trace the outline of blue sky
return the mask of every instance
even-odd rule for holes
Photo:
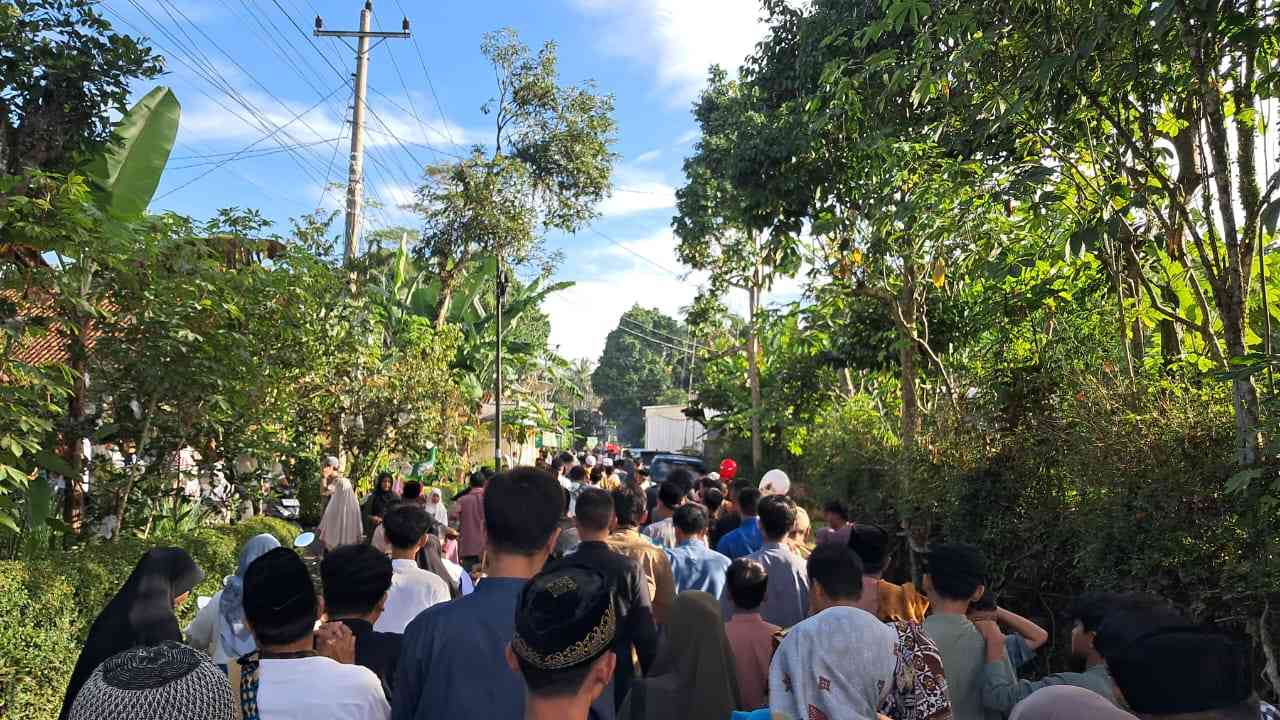
[[[712,62],[735,67],[763,34],[756,0],[375,0],[375,29],[399,30],[402,14],[408,14],[416,41],[392,40],[372,53],[367,142],[366,183],[368,191],[383,206],[368,213],[368,226],[417,225],[413,216],[396,207],[410,199],[422,167],[491,137],[490,121],[479,110],[493,92],[493,75],[479,49],[483,33],[510,26],[534,49],[550,39],[558,43],[562,81],[595,80],[600,90],[615,94],[619,129],[613,197],[600,208],[602,217],[585,233],[548,238],[568,258],[558,277],[578,284],[546,303],[553,323],[552,342],[566,358],[599,357],[605,335],[635,302],[674,314],[691,300],[704,277],[687,273],[675,258],[669,226],[683,161],[698,137],[690,108]],[[145,34],[168,60],[169,74],[161,81],[173,88],[184,106],[179,142],[152,208],[208,217],[221,207],[253,207],[287,229],[287,220],[319,208],[339,208],[343,190],[326,190],[327,183],[346,181],[350,91],[338,74],[353,72],[354,54],[341,40],[311,38],[314,16],[323,15],[328,30],[357,27],[361,0],[103,0],[104,13],[124,31]]]

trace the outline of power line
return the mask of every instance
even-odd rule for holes
[[[711,348],[699,345],[690,338],[682,338],[645,325],[624,315],[621,319],[621,322],[628,323],[640,330],[654,334],[674,342],[686,344],[686,348],[691,348],[699,350],[711,351]]]
[[[651,337],[642,333],[620,324],[617,329],[650,342],[670,349],[678,352],[683,355],[689,352],[689,347],[679,347]]]
[[[332,138],[316,141],[256,150],[249,152],[244,149],[236,151],[180,156],[174,156],[169,159],[173,162],[187,162],[187,165],[169,166],[165,169],[175,170],[190,169],[216,163],[219,159],[234,156],[233,159],[255,159],[293,150],[325,145],[337,142],[340,138]],[[255,144],[269,138],[265,137],[255,141]]]
[[[617,241],[592,226],[591,231],[615,246],[681,280],[685,279],[687,273],[679,273],[653,260]]]
[[[445,111],[437,93],[420,46],[415,36],[410,39],[415,49],[421,67],[437,109],[446,135],[451,145],[458,146],[451,133]],[[400,0],[396,0],[396,4],[402,15],[408,16]]]
[[[325,97],[319,102],[294,116],[291,120],[276,128],[266,135],[260,138],[233,155],[219,162],[209,169],[157,198],[159,201],[200,180],[243,155],[257,145],[271,138],[302,117],[313,110],[329,98]],[[330,96],[338,91],[334,90]],[[287,152],[290,148],[284,148]]]

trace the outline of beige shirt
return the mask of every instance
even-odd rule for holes
[[[675,583],[669,560],[665,552],[642,535],[633,527],[617,529],[606,541],[612,550],[637,561],[645,575],[655,619],[659,624],[664,623],[675,596]]]

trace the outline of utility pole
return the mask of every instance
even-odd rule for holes
[[[495,354],[496,358],[495,385],[495,404],[494,427],[495,457],[495,473],[502,472],[503,379],[502,360],[503,325],[503,304],[506,298],[509,287],[509,278],[499,259],[497,272],[495,317],[496,323],[496,339]]]
[[[323,19],[317,15],[315,22],[315,37],[356,38],[358,44],[356,50],[356,68],[354,82],[354,103],[352,111],[351,149],[346,214],[344,260],[349,263],[357,256],[363,209],[363,166],[364,144],[363,136],[367,86],[367,76],[370,47],[370,39],[378,39],[380,43],[388,39],[406,39],[410,37],[408,18],[403,19],[401,32],[371,32],[373,8],[372,0],[366,0],[360,16],[360,29],[356,31],[328,31],[323,29]]]

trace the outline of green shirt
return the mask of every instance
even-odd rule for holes
[[[983,687],[987,676],[986,641],[974,625],[965,616],[949,614],[933,614],[923,622],[923,630],[937,645],[943,664],[943,669],[951,696],[954,720],[1003,720],[1005,712],[987,709],[983,702]],[[1017,678],[1007,658],[993,664],[995,674],[1003,674],[1011,683]]]
[[[1089,668],[1083,673],[1067,672],[1052,674],[1038,681],[1017,680],[1011,679],[1003,673],[1000,663],[988,663],[985,668],[982,695],[983,704],[989,709],[1007,713],[1018,703],[1040,689],[1055,685],[1066,685],[1080,687],[1093,691],[1115,702],[1114,690],[1111,678],[1105,664],[1100,664]]]

